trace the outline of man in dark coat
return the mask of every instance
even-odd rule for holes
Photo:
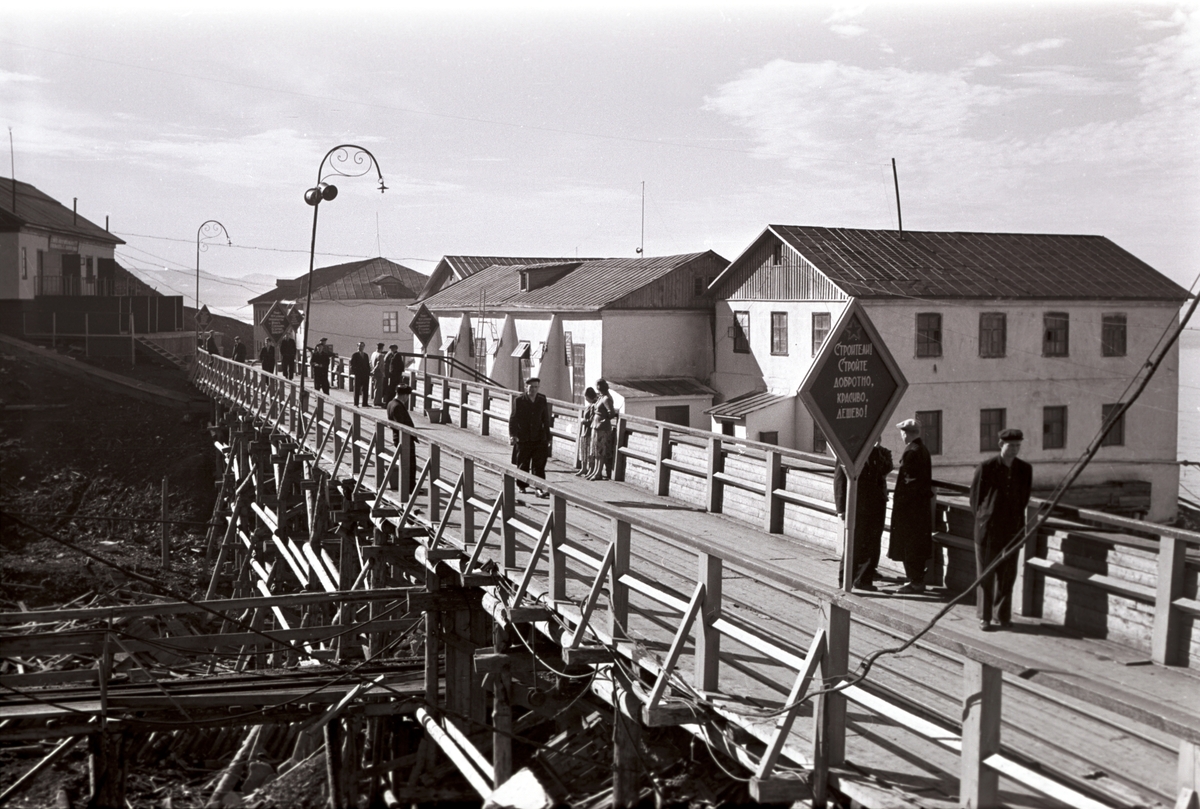
[[[297,344],[293,334],[288,333],[280,340],[279,351],[281,366],[281,370],[287,379],[292,380],[295,374],[295,363],[297,352]]]
[[[970,492],[970,503],[975,517],[974,534],[977,575],[981,574],[1025,528],[1026,510],[1032,489],[1032,466],[1018,458],[1024,433],[1016,429],[1004,429],[999,434],[999,454],[982,463],[976,470]],[[1003,629],[1011,626],[1012,592],[1018,567],[1018,553],[1014,552],[997,566],[977,587],[977,613],[982,631],[989,631],[994,618]]]
[[[885,525],[888,490],[887,477],[894,467],[891,452],[877,443],[872,449],[859,476],[854,525],[854,550],[855,574],[852,587],[869,591],[877,590],[874,583],[881,545],[881,536]],[[839,464],[835,473],[834,484],[835,505],[839,516],[845,517],[848,479],[844,468]],[[838,578],[840,585],[843,575],[843,569],[840,564]]]
[[[383,396],[385,402],[391,400],[396,389],[403,381],[404,366],[403,358],[399,355],[397,344],[390,344],[387,352],[381,361],[384,367],[384,387]]]
[[[245,363],[247,358],[247,349],[246,344],[242,343],[239,336],[234,336],[234,345],[232,355],[232,359],[236,362]]]
[[[326,394],[330,393],[329,372],[332,357],[332,351],[327,342],[327,338],[321,337],[312,353],[311,362],[314,388]]]
[[[896,425],[901,431],[906,445],[902,455],[894,494],[888,557],[903,564],[908,583],[895,592],[901,594],[920,594],[925,592],[926,565],[932,554],[933,493],[931,456],[920,437],[920,424],[913,419],[908,419]]]
[[[354,406],[359,406],[368,407],[369,400],[371,368],[369,356],[365,350],[365,342],[359,341],[357,351],[350,357],[350,372],[353,379],[354,395]]]
[[[525,384],[525,392],[514,399],[508,424],[510,443],[514,448],[512,461],[522,471],[532,472],[535,477],[545,479],[545,468],[549,453],[551,437],[551,422],[549,405],[545,396],[539,393],[540,381],[539,377],[530,377]],[[548,497],[547,493],[540,489],[535,489],[537,497]],[[523,494],[526,490],[526,483],[518,481],[517,485]]]
[[[260,365],[263,371],[267,373],[274,373],[276,362],[276,355],[274,343],[271,338],[268,338],[260,351],[259,358]]]
[[[205,345],[205,350],[211,355],[220,356],[220,352],[214,333],[209,332]]]
[[[394,396],[386,405],[387,414],[389,421],[416,429],[411,417],[408,405],[408,400],[412,389],[406,385],[401,385],[396,388]],[[416,458],[415,453],[410,454],[409,463],[409,481],[416,481]],[[400,444],[400,433],[399,429],[393,429],[394,446]],[[417,440],[414,435],[413,441]]]

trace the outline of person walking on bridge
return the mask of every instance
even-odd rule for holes
[[[378,342],[376,351],[370,355],[370,367],[372,382],[371,400],[375,407],[384,407],[386,403],[383,397],[385,381],[385,370],[384,359],[386,355],[384,342]]]
[[[281,370],[284,376],[290,380],[294,378],[295,372],[295,363],[297,352],[297,344],[293,334],[288,333],[281,339],[279,347],[279,352],[281,364]]]
[[[365,350],[365,342],[360,341],[357,346],[357,351],[350,357],[350,372],[353,379],[354,395],[354,406],[368,407],[369,403],[369,393],[371,373],[370,359]]]
[[[974,542],[978,576],[996,560],[1010,543],[1025,531],[1026,511],[1032,488],[1032,466],[1018,457],[1023,437],[1022,431],[1010,428],[999,432],[999,454],[985,461],[976,469],[970,491],[970,503],[974,516]],[[982,631],[991,631],[993,619],[1003,628],[1011,627],[1012,595],[1018,564],[1018,554],[1014,552],[1001,562],[993,572],[979,581],[976,601],[977,613]]]
[[[330,393],[329,372],[332,356],[332,351],[327,342],[327,338],[321,337],[311,356],[311,363],[314,388],[326,394]]]
[[[259,357],[260,366],[265,373],[273,374],[275,370],[276,360],[276,352],[274,343],[271,338],[267,338],[260,352]]]
[[[926,565],[932,554],[933,497],[931,457],[920,436],[920,425],[915,419],[907,419],[898,424],[905,442],[894,493],[888,557],[903,564],[908,583],[894,592],[901,594],[922,594],[925,590]]]
[[[514,399],[508,424],[510,443],[513,447],[513,463],[522,471],[530,472],[536,477],[545,480],[545,469],[549,454],[551,438],[551,422],[549,406],[546,397],[539,393],[540,381],[539,377],[530,377],[525,384],[525,392]],[[539,488],[535,490],[537,497],[548,497],[547,493]],[[519,480],[517,485],[523,494],[526,490],[526,484]]]
[[[391,401],[396,389],[404,380],[403,358],[399,355],[397,343],[388,346],[388,352],[381,361],[383,368],[384,389],[383,400],[387,402]]]
[[[241,363],[245,363],[247,359],[247,348],[245,344],[241,342],[240,337],[235,335],[232,356],[233,361]]]

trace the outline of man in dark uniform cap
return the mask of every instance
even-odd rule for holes
[[[1024,529],[1032,485],[1032,466],[1017,458],[1024,435],[1019,429],[1004,429],[999,434],[999,454],[982,463],[976,470],[970,492],[970,502],[975,518],[974,534],[977,575],[982,573]],[[1012,595],[1018,564],[1018,553],[1014,552],[998,565],[996,569],[979,583],[977,590],[977,613],[982,631],[990,631],[994,618],[1002,629],[1011,626]]]
[[[546,397],[539,393],[540,378],[530,377],[525,384],[525,392],[514,399],[508,425],[511,444],[514,448],[512,461],[522,471],[530,472],[536,477],[545,479],[545,469],[550,449],[551,435],[551,413]],[[538,498],[549,495],[538,487],[535,491]],[[525,481],[518,481],[517,485],[523,493],[526,489]]]

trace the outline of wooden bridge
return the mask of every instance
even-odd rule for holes
[[[554,452],[545,501],[520,495],[518,484],[542,485],[510,465],[506,427],[514,392],[427,374],[415,380],[416,429],[395,429],[378,411],[353,408],[344,392],[300,394],[297,384],[224,359],[203,356],[194,381],[214,402],[214,439],[224,461],[219,526],[209,534],[214,571],[206,602],[155,606],[157,613],[206,611],[224,617],[213,633],[122,640],[122,647],[191,656],[235,655],[245,681],[123,690],[105,685],[115,634],[90,612],[91,629],[50,636],[0,635],[3,654],[95,654],[102,665],[60,683],[21,681],[70,693],[0,704],[0,739],[95,734],[95,718],[134,730],[183,708],[215,728],[237,704],[243,725],[295,722],[325,738],[332,805],[350,806],[360,792],[399,801],[436,746],[481,799],[504,805],[505,784],[514,778],[514,748],[534,712],[566,704],[545,682],[578,679],[590,696],[612,704],[611,804],[633,806],[645,790],[638,741],[651,728],[687,730],[760,801],[898,807],[1192,807],[1200,784],[1200,634],[1197,590],[1199,534],[1093,512],[1063,509],[1025,549],[1018,583],[1021,611],[1011,632],[980,634],[970,605],[955,607],[910,646],[943,605],[942,598],[843,593],[835,585],[841,524],[832,508],[832,464],[824,457],[621,416],[614,481],[590,483],[567,473],[575,455],[578,408],[555,402]],[[953,594],[974,580],[969,513],[960,491],[941,488],[936,580]],[[324,686],[314,690],[297,676],[267,691],[261,685],[304,659],[332,666]],[[382,739],[400,714],[424,730],[419,750]],[[394,663],[396,649],[420,642],[420,673]],[[2,617],[8,625],[63,620],[62,610]],[[373,758],[354,746],[356,722],[372,723],[363,736]],[[311,695],[287,698],[285,686]]]

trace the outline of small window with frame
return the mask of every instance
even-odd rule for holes
[[[385,311],[383,314],[382,325],[383,333],[387,334],[398,333],[398,311]]]
[[[997,358],[1006,356],[1006,313],[986,312],[980,314],[979,329],[979,357],[984,358]]]
[[[772,246],[771,266],[780,266],[783,262],[783,247],[781,242],[777,242]]]
[[[814,312],[812,316],[812,356],[816,356],[828,335],[831,328],[831,313],[825,312]]]
[[[1123,312],[1102,315],[1102,357],[1126,357],[1127,345],[1127,331],[1126,316]]]
[[[734,341],[733,348],[734,353],[750,353],[750,313],[747,311],[734,311],[733,339]]]
[[[940,313],[919,313],[916,317],[916,358],[933,358],[942,356],[942,319]]]
[[[942,410],[934,411],[916,411],[915,417],[921,427],[921,437],[930,455],[942,455]]]
[[[999,433],[1005,428],[1006,412],[1004,408],[980,409],[980,452],[995,452],[999,450]]]
[[[1062,449],[1066,448],[1067,422],[1067,406],[1045,406],[1043,410],[1043,449]]]
[[[1043,317],[1043,356],[1050,357],[1069,357],[1069,314],[1065,312],[1046,312]]]
[[[771,312],[771,355],[788,356],[788,312]]]
[[[1102,409],[1102,424],[1107,431],[1099,445],[1103,447],[1114,446],[1124,446],[1125,442],[1124,431],[1124,412],[1121,404],[1103,404]]]

